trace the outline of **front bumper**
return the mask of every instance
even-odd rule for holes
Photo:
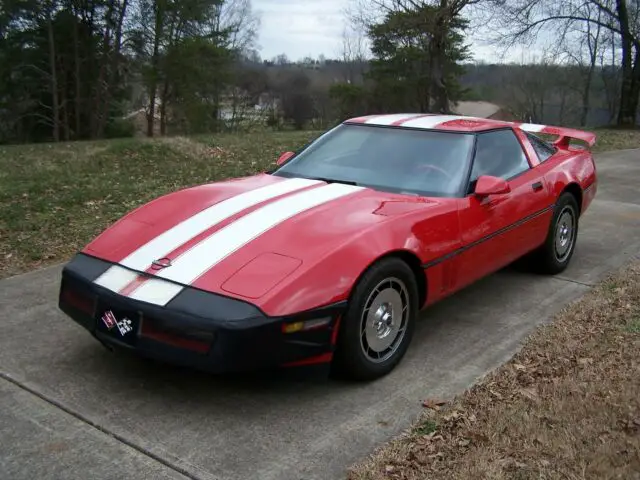
[[[107,346],[131,350],[143,356],[170,363],[215,372],[232,372],[330,362],[334,349],[339,317],[347,305],[343,302],[285,317],[270,317],[250,303],[189,287],[184,288],[173,300],[163,307],[131,299],[97,285],[92,282],[113,264],[84,254],[78,254],[63,268],[59,302],[60,309]],[[131,318],[133,322],[129,331],[118,323],[116,328],[108,328],[102,318],[107,311],[123,318]],[[318,327],[286,333],[288,327],[301,322],[305,325],[322,324]]]

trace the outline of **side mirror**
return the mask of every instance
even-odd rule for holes
[[[505,194],[511,192],[510,187],[507,181],[502,178],[484,175],[477,179],[475,190],[474,192],[476,196],[483,197],[494,195]]]
[[[279,167],[291,158],[296,154],[293,152],[289,151],[281,154],[279,158],[277,159],[276,163]]]

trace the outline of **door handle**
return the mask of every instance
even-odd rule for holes
[[[543,183],[541,182],[536,182],[531,185],[533,190],[534,191],[536,192],[542,190],[543,188]]]

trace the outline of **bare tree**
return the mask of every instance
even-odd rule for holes
[[[225,0],[217,7],[217,11],[213,18],[214,23],[212,31],[223,32],[227,35],[228,47],[234,50],[245,52],[255,46],[258,30],[260,26],[260,18],[252,9],[251,0]]]
[[[511,66],[511,71],[507,70],[504,82],[506,106],[518,117],[527,122],[534,123],[543,123],[553,95],[559,93],[555,87],[558,81],[557,68],[549,56],[539,59],[529,58]],[[561,103],[563,94],[559,94]]]
[[[567,85],[580,94],[580,107],[579,123],[582,127],[586,125],[590,109],[593,84],[597,66],[601,51],[606,45],[604,30],[599,23],[593,24],[588,22],[584,24],[580,23],[576,24],[571,23],[567,24],[567,31],[562,34],[562,42],[558,44],[559,56],[567,56],[567,64],[564,70],[574,72],[573,81]],[[597,20],[601,20],[601,12],[597,11],[593,14]],[[585,9],[592,9],[592,6],[585,5]]]
[[[590,107],[591,89],[596,65],[600,46],[601,48],[602,27],[600,23],[602,11],[598,10],[597,17],[597,23],[593,24],[590,22],[586,22],[586,38],[587,58],[586,73],[582,95],[582,110],[580,120],[580,125],[585,127]]]
[[[617,116],[617,111],[619,104],[621,85],[621,78],[619,64],[619,57],[615,40],[615,36],[610,32],[605,31],[603,40],[607,48],[601,48],[599,54],[599,67],[602,85],[602,92],[605,99],[609,115],[608,122],[612,124]]]
[[[494,17],[500,38],[507,46],[519,42],[529,44],[541,38],[549,38],[551,42],[557,42],[565,37],[567,33],[573,29],[581,29],[584,33],[585,42],[588,37],[595,35],[598,29],[609,31],[621,45],[621,59],[622,77],[618,118],[617,123],[621,126],[630,126],[635,124],[636,115],[640,94],[640,0],[492,0],[495,7],[502,13]]]
[[[362,79],[364,71],[363,67],[366,61],[366,42],[364,33],[362,29],[351,26],[346,26],[343,30],[341,51],[339,52],[340,58],[343,64],[343,80],[347,83],[353,84]]]

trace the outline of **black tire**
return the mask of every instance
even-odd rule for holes
[[[577,239],[579,220],[579,209],[575,196],[565,191],[559,198],[554,208],[554,214],[551,221],[545,243],[533,253],[531,260],[531,264],[535,270],[541,273],[553,275],[561,272],[565,270],[569,264],[575,250]],[[566,251],[558,245],[560,232],[569,217],[571,218],[571,230],[567,235],[568,247]]]
[[[399,258],[390,257],[381,260],[370,267],[359,280],[351,296],[347,310],[342,318],[334,361],[334,372],[341,376],[356,380],[371,380],[384,376],[396,367],[406,352],[413,335],[418,307],[418,292],[414,274],[409,266]],[[398,315],[397,298],[406,303],[407,311],[402,306],[402,312]],[[397,331],[388,348],[383,350],[384,345],[397,327]],[[388,327],[391,332],[385,337],[380,337]],[[372,337],[372,346],[367,339],[375,332],[376,337]],[[373,321],[383,331],[375,330]],[[372,321],[367,322],[366,313]],[[373,311],[374,305],[380,305]],[[376,347],[382,350],[376,352]],[[367,330],[366,325],[372,326]]]

